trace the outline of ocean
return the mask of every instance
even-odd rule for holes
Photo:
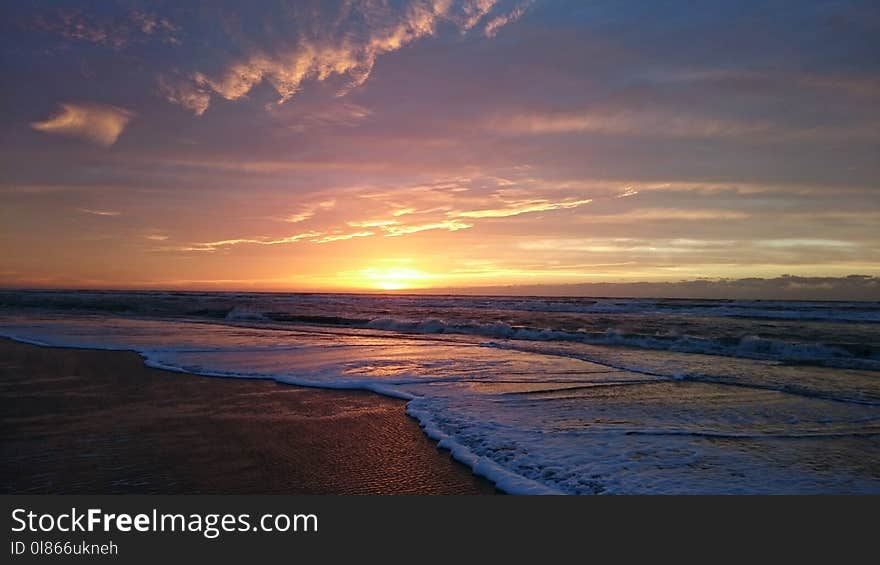
[[[406,400],[408,413],[453,456],[509,493],[617,494],[880,493],[880,306],[879,302],[322,294],[217,292],[18,291],[0,291],[0,336],[39,345],[137,351],[150,366],[186,373],[235,378],[264,378],[301,386],[368,390]]]

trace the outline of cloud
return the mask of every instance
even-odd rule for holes
[[[44,121],[30,123],[33,129],[47,133],[82,139],[98,145],[107,146],[112,146],[135,115],[133,112],[114,106],[95,104],[66,103],[61,105],[61,110],[55,115]]]
[[[268,108],[273,115],[291,131],[303,133],[322,128],[341,127],[352,127],[361,123],[371,115],[371,110],[363,106],[336,98],[328,99],[322,99],[320,103],[287,105],[270,105]]]
[[[520,242],[517,247],[526,251],[557,252],[579,252],[595,254],[629,254],[637,252],[643,252],[652,253],[660,251],[667,253],[682,253],[686,254],[708,249],[726,249],[742,243],[735,240],[715,240],[703,239],[699,240],[682,238],[664,239],[659,238],[651,239],[626,237],[612,238],[600,238],[582,239],[568,238],[538,239]]]
[[[32,22],[35,28],[58,35],[65,39],[107,45],[116,49],[124,47],[128,42],[128,27],[114,22],[108,22],[98,21],[94,18],[77,11],[68,11],[60,10],[53,14],[39,16]]]
[[[210,94],[202,90],[190,83],[185,81],[181,81],[173,82],[163,76],[159,75],[157,79],[160,94],[169,102],[179,105],[191,111],[198,116],[202,115],[208,108],[210,104]]]
[[[233,62],[218,74],[195,71],[182,80],[161,78],[160,88],[168,101],[181,105],[199,115],[205,112],[214,96],[232,101],[244,98],[258,85],[268,82],[279,97],[277,103],[281,104],[293,97],[307,80],[323,82],[335,77],[344,82],[337,94],[343,95],[367,81],[379,56],[396,51],[420,39],[435,35],[441,23],[451,24],[466,32],[476,25],[496,7],[497,0],[410,0],[400,7],[392,9],[379,3],[345,3],[340,15],[327,21],[312,21],[308,29],[299,29],[291,23],[291,35],[297,38],[287,45],[262,48],[254,47],[249,54]],[[513,17],[501,20],[496,17],[492,28],[493,34]]]
[[[220,248],[244,244],[269,245],[279,245],[292,243],[321,236],[322,232],[310,231],[281,238],[270,238],[266,237],[252,238],[237,238],[207,242],[196,243],[188,246],[163,249],[173,251],[188,251],[213,252]]]
[[[488,124],[488,130],[511,134],[531,134],[540,135],[574,133],[591,133],[607,135],[688,139],[705,139],[736,138],[754,141],[840,140],[861,139],[875,139],[879,137],[877,120],[858,123],[830,124],[823,125],[795,124],[745,119],[733,119],[673,109],[656,108],[639,110],[617,109],[603,109],[588,111],[516,114],[492,118]]]
[[[83,208],[79,208],[78,211],[84,213],[92,215],[103,216],[109,216],[109,217],[122,215],[119,211],[105,210],[91,209]]]
[[[179,36],[181,28],[168,19],[149,12],[135,10],[111,16],[101,16],[77,10],[60,9],[52,13],[41,14],[31,21],[33,28],[60,36],[64,39],[84,42],[107,46],[116,50],[122,49],[133,43],[141,43],[156,39],[175,45],[180,44]]]
[[[184,251],[213,252],[221,248],[245,244],[262,245],[278,245],[289,244],[307,240],[312,243],[322,244],[376,235],[374,231],[363,231],[347,233],[334,232],[329,234],[317,231],[311,231],[280,238],[260,237],[238,238],[196,243],[187,246],[162,249],[168,251]]]
[[[766,123],[730,120],[686,113],[666,112],[659,110],[622,110],[618,111],[591,111],[563,113],[535,113],[514,115],[493,119],[489,129],[509,133],[552,134],[579,132],[588,132],[604,134],[653,136],[687,138],[699,138],[748,136],[765,134],[771,131],[771,125]]]
[[[515,7],[510,13],[499,15],[489,20],[485,26],[484,31],[485,36],[490,38],[494,37],[502,27],[517,20],[524,15],[533,2],[533,0],[526,0]]]
[[[281,238],[257,237],[229,239],[198,243],[186,246],[163,249],[170,251],[190,251],[212,252],[221,248],[245,244],[266,245],[276,245],[293,243],[306,240],[312,243],[321,244],[372,236],[377,234],[372,230],[365,230],[354,232],[342,232],[338,230],[330,233],[312,231]],[[422,224],[404,225],[398,225],[395,220],[381,221],[351,221],[346,223],[353,227],[373,227],[378,228],[384,232],[386,236],[391,237],[431,230],[437,230],[456,231],[473,227],[473,225],[454,219]]]
[[[144,35],[151,35],[163,33],[168,34],[170,42],[175,43],[179,42],[175,35],[180,31],[180,28],[168,19],[151,13],[135,10],[130,15],[131,20]]]
[[[762,240],[755,241],[755,245],[760,247],[779,248],[823,247],[828,248],[841,248],[856,247],[855,243],[848,241],[834,240],[830,239],[808,238],[803,239],[783,238],[784,239]]]
[[[422,224],[407,225],[403,226],[392,225],[381,228],[386,231],[386,235],[391,237],[421,232],[431,230],[438,230],[455,231],[472,228],[473,225],[453,219],[454,220],[446,220]]]
[[[391,226],[397,225],[400,223],[396,220],[367,220],[363,221],[348,221],[347,224],[352,227],[371,228],[387,228]]]
[[[587,199],[570,201],[552,202],[543,199],[512,203],[502,208],[497,208],[474,210],[455,213],[456,217],[473,218],[494,218],[509,217],[527,213],[536,212],[575,208],[592,202],[592,199]]]
[[[405,207],[392,211],[392,215],[396,217],[413,214],[419,212],[416,208]]]
[[[384,170],[388,165],[383,162],[377,162],[351,161],[339,159],[313,160],[296,159],[284,160],[252,160],[235,156],[222,156],[218,158],[191,158],[161,155],[157,156],[131,157],[140,163],[150,165],[212,171],[224,171],[237,173],[258,174],[272,174],[303,171],[307,172],[346,171],[371,172]]]
[[[360,232],[337,234],[333,234],[310,240],[315,243],[326,243],[351,239],[354,238],[366,237],[374,235],[374,232],[370,231],[360,231]]]
[[[748,213],[739,210],[723,209],[683,208],[651,208],[649,209],[639,209],[617,213],[605,214],[591,214],[589,218],[590,224],[601,223],[614,223],[619,222],[623,223],[653,221],[665,222],[672,221],[690,221],[707,220],[712,221],[716,220],[721,221],[743,220],[752,216]]]
[[[809,72],[801,69],[764,71],[710,67],[712,68],[669,68],[653,69],[641,73],[641,77],[660,84],[682,84],[688,86],[701,85],[714,87],[721,91],[732,91],[750,93],[765,93],[790,89],[803,92],[810,89],[822,91],[844,98],[862,98],[875,99],[880,97],[880,80],[876,76],[847,73],[836,70],[829,72]]]
[[[312,218],[318,211],[332,209],[336,204],[336,199],[329,199],[304,206],[302,210],[283,218],[283,221],[290,223],[298,223]]]
[[[461,6],[462,12],[462,16],[459,20],[459,24],[464,31],[469,30],[478,24],[493,8],[498,0],[476,0],[471,2],[466,2]]]

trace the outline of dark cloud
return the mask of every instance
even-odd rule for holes
[[[134,44],[155,40],[175,44],[180,44],[180,27],[169,19],[151,12],[135,9],[127,10],[108,4],[103,11],[87,11],[82,9],[60,7],[52,9],[47,8],[40,10],[29,19],[24,21],[24,28],[53,35],[63,40],[96,44],[118,50]],[[105,10],[109,5],[110,11]]]

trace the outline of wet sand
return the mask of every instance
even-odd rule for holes
[[[35,347],[0,338],[0,422],[0,493],[110,494],[196,494],[490,494],[496,492],[491,483],[473,475],[427,438],[414,420],[405,415],[403,402],[366,392],[321,390],[282,385],[269,381],[201,377],[147,368],[136,353]]]

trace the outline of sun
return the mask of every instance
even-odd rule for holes
[[[366,286],[374,289],[385,290],[404,290],[422,287],[426,281],[433,277],[429,274],[417,269],[401,267],[392,267],[390,268],[370,268],[362,270],[360,274]]]

